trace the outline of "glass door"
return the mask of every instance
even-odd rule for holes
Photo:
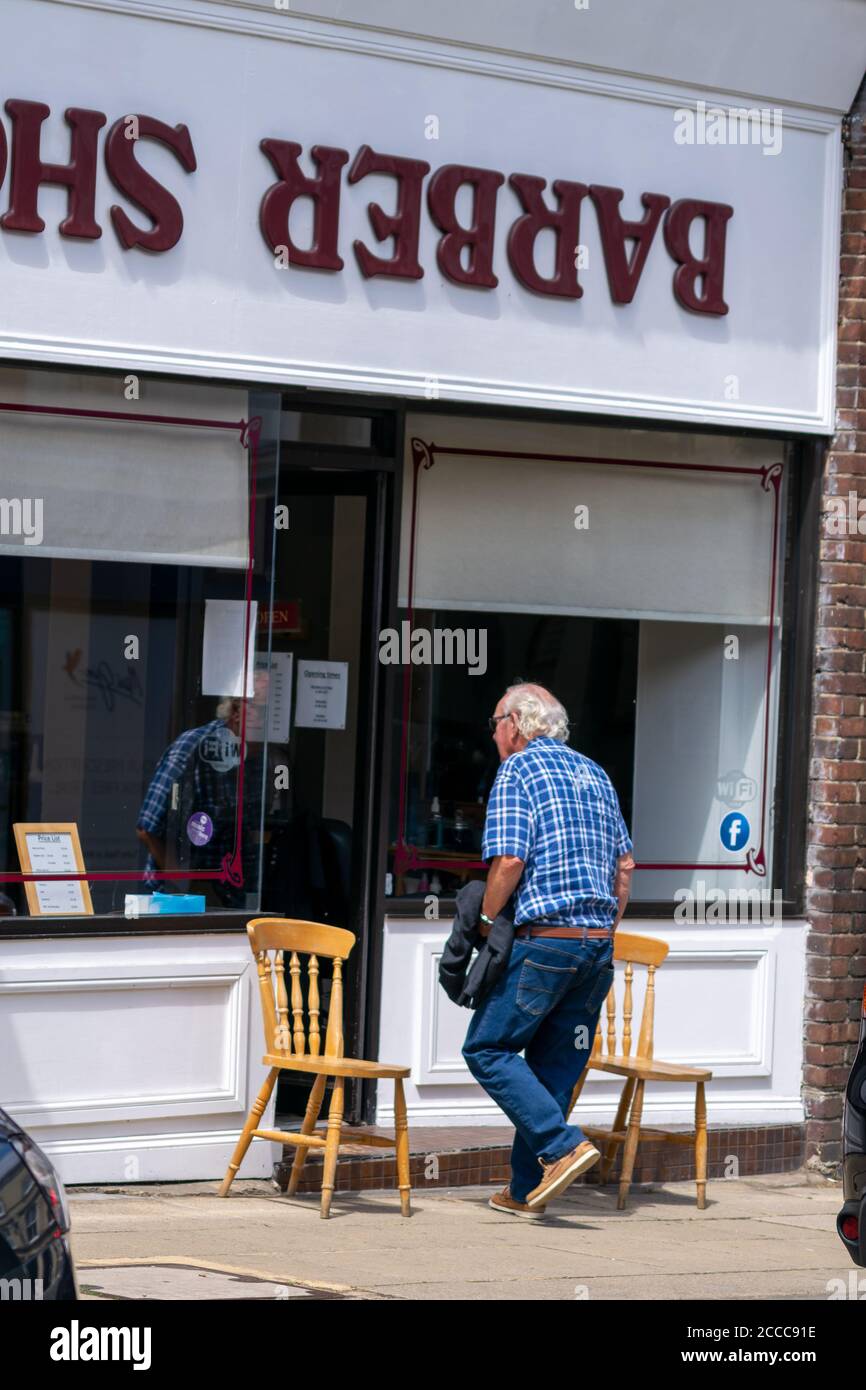
[[[275,782],[265,801],[262,910],[350,929],[357,941],[344,973],[344,1033],[346,1054],[363,1055],[365,1002],[369,938],[370,867],[375,846],[372,756],[376,747],[377,639],[382,598],[381,558],[384,552],[384,526],[391,476],[374,468],[347,467],[345,461],[320,449],[282,448],[276,519],[272,614],[259,612],[259,623],[271,627],[271,696],[268,713]],[[303,1115],[312,1078],[282,1073],[275,1105],[280,1122],[289,1126]],[[327,1020],[332,971],[330,961],[320,960],[322,1047]],[[360,1118],[360,1086],[352,1082],[346,1093],[346,1119],[356,1124]],[[301,976],[306,1001],[306,968]]]

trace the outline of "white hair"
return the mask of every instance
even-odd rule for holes
[[[518,683],[508,688],[504,698],[503,713],[515,713],[517,726],[521,735],[529,740],[538,736],[548,736],[565,743],[569,735],[569,725],[567,713],[563,705],[541,686],[524,683]]]
[[[236,697],[223,697],[216,706],[216,718],[226,720],[231,716],[233,709],[239,702]]]

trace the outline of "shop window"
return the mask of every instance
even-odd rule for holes
[[[638,666],[638,623],[574,616],[509,613],[484,615],[488,658],[486,671],[471,676],[465,667],[446,665],[412,668],[411,720],[404,810],[408,844],[418,849],[420,866],[397,867],[393,889],[397,896],[449,894],[469,878],[477,877],[486,800],[499,764],[487,721],[505,687],[519,677],[530,678],[556,691],[573,717],[571,743],[606,767],[618,789],[626,819],[630,817],[635,728],[634,713]],[[477,627],[481,615],[471,610],[415,610],[414,629],[461,631]],[[401,729],[398,721],[395,738],[399,746]]]
[[[486,721],[507,686],[524,679],[549,686],[569,711],[570,744],[605,767],[614,782],[635,846],[634,900],[669,902],[680,889],[765,887],[772,882],[771,832],[778,696],[780,559],[784,552],[784,473],[779,443],[703,436],[417,417],[408,420],[401,563],[402,634],[408,670],[393,737],[397,746],[389,887],[395,896],[449,895],[463,882],[485,872],[479,857],[484,806],[498,762]],[[418,630],[432,634],[426,651]]]
[[[0,401],[39,406],[37,410],[1,414],[4,493],[32,504],[20,514],[39,519],[39,535],[5,525],[0,540],[0,835],[6,912],[28,913],[12,826],[76,824],[95,914],[124,913],[127,895],[186,894],[204,897],[206,910],[257,909],[260,899],[264,818],[273,810],[279,749],[268,741],[270,571],[266,554],[248,571],[252,506],[264,507],[268,482],[252,497],[248,444],[239,427],[247,412],[246,392],[147,384],[146,395],[125,407],[116,380],[11,370],[0,373]],[[198,426],[106,418],[125,409],[130,415],[199,421]]]

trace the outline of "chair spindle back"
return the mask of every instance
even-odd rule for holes
[[[355,935],[347,930],[324,924],[293,919],[259,918],[248,923],[247,931],[258,972],[266,1052],[286,1056],[342,1056],[344,1051],[342,966],[355,944]],[[319,957],[331,958],[333,970],[323,1055],[320,1027]],[[308,955],[307,1029],[305,1025],[301,955]],[[287,991],[284,953],[289,955],[290,986]]]
[[[600,1055],[630,1057],[632,1053],[633,985],[635,964],[647,965],[647,979],[636,1056],[652,1059],[653,1049],[655,996],[655,973],[669,952],[669,945],[663,941],[617,930],[614,937],[614,961],[625,961],[621,1050],[617,1048],[616,1002],[614,984],[606,997],[606,1039],[603,1038],[601,1013],[599,1017],[591,1055],[594,1060]]]

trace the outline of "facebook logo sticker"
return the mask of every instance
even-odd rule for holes
[[[720,838],[723,849],[734,852],[740,850],[750,837],[750,827],[748,819],[739,812],[734,811],[725,816],[720,825]]]

